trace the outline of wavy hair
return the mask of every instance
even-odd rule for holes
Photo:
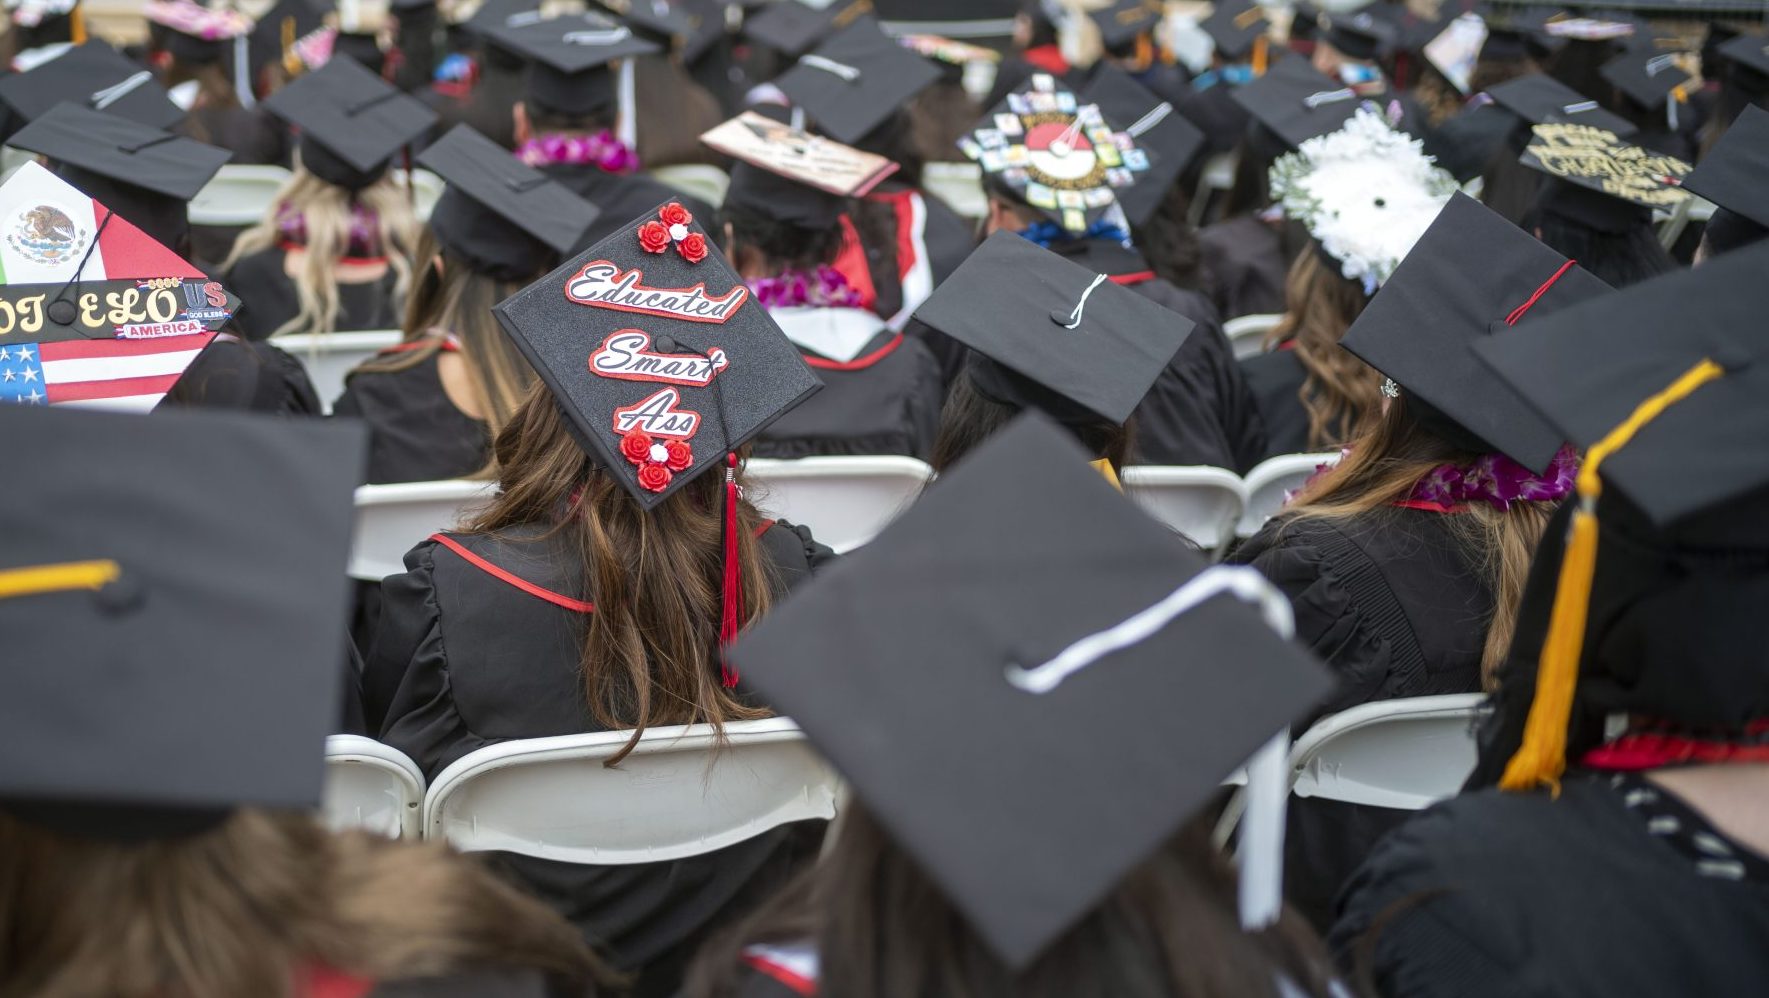
[[[1286,279],[1287,312],[1265,338],[1267,349],[1288,343],[1307,373],[1298,395],[1309,419],[1308,445],[1312,451],[1334,449],[1357,436],[1366,420],[1380,408],[1382,376],[1340,346],[1340,340],[1368,302],[1359,284],[1332,270],[1316,243],[1297,257]]]

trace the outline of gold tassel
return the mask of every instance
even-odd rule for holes
[[[1251,56],[1251,72],[1256,78],[1265,75],[1269,55],[1268,54],[1267,38],[1262,35],[1254,39]]]
[[[1498,785],[1505,791],[1526,792],[1546,784],[1557,797],[1565,767],[1566,737],[1578,676],[1598,546],[1596,504],[1603,488],[1598,469],[1607,457],[1627,444],[1641,428],[1703,385],[1724,375],[1724,367],[1705,358],[1660,392],[1643,401],[1630,416],[1589,449],[1577,478],[1578,509],[1574,516],[1560,572],[1549,628],[1541,651],[1535,692],[1520,745],[1509,761]]]
[[[1114,488],[1122,493],[1123,487],[1115,469],[1109,460],[1103,459],[1090,462],[1090,466],[1100,473]]]
[[[0,570],[0,600],[33,595],[81,589],[96,590],[120,577],[120,566],[113,560],[84,561]]]
[[[301,62],[294,50],[296,39],[295,33],[296,23],[292,15],[283,19],[280,25],[280,36],[282,51],[282,64],[287,74],[292,77],[299,76],[302,66]]]
[[[70,42],[74,45],[83,44],[87,39],[87,35],[82,4],[77,1],[70,11],[69,18]]]

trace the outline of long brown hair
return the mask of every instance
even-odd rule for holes
[[[693,79],[674,56],[634,56],[635,112],[639,121],[634,130],[640,162],[647,168],[687,164],[719,164],[719,156],[699,141],[699,136],[724,120],[717,99]]]
[[[1367,515],[1408,498],[1416,484],[1435,467],[1444,463],[1467,464],[1480,455],[1460,449],[1424,426],[1408,412],[1404,394],[1377,416],[1336,467],[1305,486],[1280,516],[1291,522],[1306,518],[1343,519]],[[1516,615],[1535,549],[1557,502],[1513,501],[1507,511],[1483,502],[1470,502],[1465,511],[1445,517],[1465,551],[1476,556],[1493,595],[1493,612],[1488,624],[1481,662],[1482,686],[1490,691],[1507,652],[1516,623]]]
[[[192,80],[197,81],[197,94],[191,106],[192,111],[211,109],[219,110],[239,108],[241,104],[232,81],[220,62],[188,63],[174,58],[168,63],[164,85],[171,88]],[[215,138],[200,115],[193,113],[186,118],[183,126],[188,136],[199,141],[212,143]]]
[[[440,845],[399,844],[360,832],[333,835],[309,815],[243,809],[212,830],[173,839],[123,843],[58,835],[0,813],[0,996],[7,998],[233,998],[246,995],[279,998],[292,995],[302,972],[319,966],[379,980],[431,976],[488,966],[534,969],[585,983],[605,976],[576,930],[547,908]]]
[[[765,718],[772,712],[745,702],[734,690],[722,686],[717,650],[722,607],[724,475],[704,472],[647,513],[611,474],[600,469],[576,443],[560,407],[544,386],[537,384],[494,442],[500,486],[496,499],[465,527],[469,533],[492,533],[542,522],[567,539],[566,547],[580,556],[585,569],[586,598],[596,609],[587,616],[579,667],[585,696],[594,719],[609,730],[633,729],[633,740],[608,763],[617,764],[649,725],[707,723],[721,728],[726,721]],[[768,611],[776,582],[770,565],[763,561],[757,535],[763,519],[749,501],[738,501],[738,550],[745,625]]]
[[[1286,314],[1266,336],[1267,348],[1288,343],[1307,373],[1298,396],[1309,418],[1308,446],[1312,450],[1334,449],[1357,436],[1364,421],[1379,408],[1381,375],[1340,346],[1340,338],[1361,313],[1368,301],[1358,284],[1329,268],[1317,243],[1309,245],[1293,262],[1286,281]]]

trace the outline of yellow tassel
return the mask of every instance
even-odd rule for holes
[[[17,597],[81,589],[96,590],[120,577],[120,566],[113,560],[94,560],[87,561],[25,567],[0,571],[0,600]]]
[[[294,50],[296,39],[295,33],[296,25],[294,17],[290,16],[284,18],[280,25],[280,36],[282,52],[282,63],[287,74],[292,77],[299,75],[302,67],[301,61]]]
[[[1251,56],[1251,72],[1256,78],[1265,75],[1268,57],[1267,38],[1262,35],[1254,40]]]
[[[1102,475],[1113,487],[1122,493],[1123,489],[1121,482],[1115,469],[1109,460],[1102,459],[1089,463],[1092,467]]]
[[[1630,416],[1589,449],[1577,478],[1578,509],[1574,516],[1560,572],[1550,623],[1541,651],[1535,692],[1520,745],[1509,761],[1498,785],[1505,791],[1527,792],[1545,784],[1557,797],[1565,764],[1566,741],[1585,633],[1598,544],[1598,522],[1594,508],[1603,488],[1598,469],[1607,457],[1627,444],[1641,428],[1703,385],[1724,375],[1724,367],[1705,358],[1660,392],[1643,401]]]
[[[83,44],[87,39],[87,35],[82,5],[77,2],[70,11],[69,16],[70,42],[74,45]]]

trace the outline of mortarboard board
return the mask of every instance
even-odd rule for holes
[[[1752,94],[1769,93],[1769,37],[1762,34],[1743,34],[1720,45],[1716,51],[1730,63],[1729,71],[1724,78],[1724,85]]]
[[[1258,38],[1265,36],[1270,27],[1269,18],[1264,7],[1249,0],[1222,0],[1215,4],[1211,14],[1200,23],[1200,27],[1212,40],[1217,54],[1230,63],[1248,58]]]
[[[819,8],[794,0],[775,0],[744,20],[742,31],[744,36],[789,57],[796,57],[811,49],[824,39],[872,10],[872,0],[837,0]]]
[[[1719,207],[1704,233],[1715,249],[1728,249],[1769,235],[1769,110],[1747,105],[1700,162],[1683,180],[1683,189],[1715,203]]]
[[[1549,123],[1534,126],[1520,162],[1560,182],[1545,184],[1537,197],[1537,208],[1567,217],[1605,232],[1627,231],[1656,209],[1669,209],[1690,196],[1679,184],[1691,166],[1676,158],[1621,141],[1614,133],[1585,124]]]
[[[1018,0],[875,0],[874,7],[876,15],[892,35],[931,34],[952,38],[1006,38],[1012,35],[1012,22],[1021,6]]]
[[[992,49],[939,35],[925,33],[898,35],[896,41],[908,49],[943,66],[959,68],[974,63],[999,64],[1002,54]]]
[[[324,28],[326,15],[334,6],[329,0],[277,0],[255,23],[251,33],[251,55],[254,79],[264,65],[280,62],[288,74],[301,72],[302,65],[295,59],[294,50],[298,41]]]
[[[822,385],[686,208],[670,201],[635,220],[496,307],[493,312],[565,411],[581,448],[648,511],[707,469],[725,467],[726,457]]]
[[[595,0],[598,5],[617,17],[638,34],[669,52],[678,52],[697,31],[701,20],[678,3],[674,5],[666,0]]]
[[[630,81],[616,81],[611,64],[631,57],[657,53],[661,49],[609,15],[593,11],[547,18],[537,11],[509,15],[492,23],[486,30],[487,36],[499,45],[531,61],[526,90],[526,99],[548,110],[569,115],[588,115],[619,103],[623,126],[630,126],[632,101],[619,92],[631,88]],[[630,79],[630,70],[623,65],[620,72]]]
[[[301,130],[301,162],[310,172],[332,184],[354,191],[370,185],[384,173],[387,163],[398,150],[426,133],[439,117],[434,111],[352,60],[333,60],[318,70],[295,80],[264,101],[264,108]]]
[[[144,11],[149,22],[169,29],[166,45],[173,57],[185,63],[206,63],[219,61],[222,55],[222,44],[246,34],[252,30],[253,20],[239,11],[229,8],[211,8],[190,0],[149,0]]]
[[[1040,416],[1019,418],[946,473],[877,538],[778,605],[731,648],[730,656],[768,702],[793,719],[1007,968],[1021,970],[1107,896],[1125,876],[1216,796],[1226,776],[1331,691],[1331,678],[1307,652],[1280,637],[1243,598],[1270,606],[1269,585],[1245,567],[1210,566],[1178,536],[1143,513],[1088,466],[1088,455]],[[1261,925],[1243,893],[1242,924]]]
[[[897,165],[884,157],[798,130],[749,110],[702,135],[700,140],[711,149],[737,159],[724,202],[807,229],[821,229],[837,224],[849,198],[861,197],[897,169]]]
[[[1137,38],[1154,31],[1165,17],[1165,8],[1162,0],[1112,0],[1104,6],[1089,11],[1088,15],[1099,30],[1103,47],[1109,52],[1118,52],[1133,44]]]
[[[63,103],[24,127],[7,141],[14,147],[43,155],[56,163],[58,174],[165,245],[176,247],[188,231],[187,204],[231,157],[230,151],[74,104]]]
[[[1475,14],[1463,14],[1449,21],[1422,49],[1422,53],[1432,66],[1463,94],[1470,93],[1472,75],[1477,61],[1492,57],[1489,52],[1494,34],[1485,20]]]
[[[0,620],[9,641],[0,702],[0,808],[66,833],[125,839],[197,831],[239,806],[310,810],[320,803],[326,736],[339,721],[338,640],[345,626],[352,491],[361,480],[366,433],[351,426],[207,412],[140,414],[0,407],[12,476],[0,504],[9,522],[22,524],[0,552]]]
[[[1597,101],[1588,98],[1545,73],[1533,73],[1490,86],[1486,92],[1496,104],[1532,125],[1554,122],[1575,122],[1603,129],[1626,138],[1639,130],[1634,124],[1601,107]]]
[[[186,113],[170,100],[166,90],[154,78],[153,72],[122,55],[102,41],[92,40],[68,49],[65,53],[25,73],[13,74],[0,79],[0,99],[23,121],[35,120],[59,102],[73,102],[155,128],[170,129],[182,121]]]
[[[1230,96],[1262,125],[1292,148],[1311,138],[1334,131],[1351,118],[1360,103],[1355,91],[1336,82],[1315,70],[1304,59],[1284,59],[1278,61],[1263,75],[1233,89]]]
[[[1567,439],[1476,358],[1470,347],[1527,319],[1532,321],[1608,292],[1607,285],[1479,202],[1458,192],[1343,336],[1341,346],[1404,388],[1410,406],[1438,434],[1463,449],[1479,453],[1498,451],[1540,474]]]
[[[860,17],[823,41],[772,81],[790,100],[809,114],[819,130],[845,143],[853,144],[885,122],[918,93],[940,79],[939,67],[888,37],[870,17]]]
[[[1149,166],[1132,185],[1117,190],[1117,199],[1131,224],[1141,225],[1159,209],[1172,185],[1206,142],[1203,132],[1175,110],[1172,105],[1136,81],[1130,74],[1104,60],[1095,65],[1080,98],[1097,106],[1108,126],[1129,136],[1147,155]]]
[[[419,156],[416,163],[438,174],[447,184],[428,221],[438,239],[452,251],[471,261],[476,270],[501,280],[527,280],[573,248],[598,215],[597,209],[567,188],[514,158],[509,152],[466,125],[458,125]]]
[[[995,232],[954,271],[915,312],[915,318],[986,357],[995,367],[983,367],[990,383],[978,386],[1001,401],[1024,403],[1073,426],[1103,420],[1121,427],[1129,418],[1195,327],[1192,321],[1013,233]]]
[[[1350,13],[1326,15],[1327,27],[1322,39],[1347,59],[1365,62],[1375,61],[1387,52],[1398,40],[1398,29],[1389,21],[1365,9]]]
[[[1694,78],[1678,64],[1679,54],[1643,47],[1624,52],[1604,63],[1600,69],[1601,76],[1628,98],[1649,112],[1665,105],[1672,92]]]
[[[1543,27],[1544,32],[1552,36],[1573,41],[1594,42],[1631,38],[1635,34],[1636,25],[1633,21],[1618,19],[1614,16],[1607,15],[1600,17],[1570,17],[1548,20]]]

